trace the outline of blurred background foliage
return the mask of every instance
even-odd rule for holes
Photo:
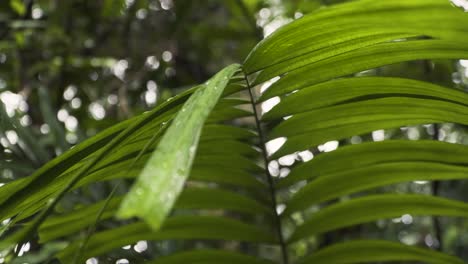
[[[293,0],[199,0],[185,1],[163,0],[5,0],[0,2],[0,186],[10,181],[26,176],[49,160],[105,128],[149,109],[191,86],[204,81],[226,65],[242,61],[258,42],[282,25],[324,6],[345,1]],[[400,218],[345,230],[299,244],[294,249],[299,256],[309,247],[319,247],[346,236],[387,236],[411,245],[420,244],[438,248],[441,241],[445,251],[468,259],[468,222],[463,219],[441,219],[442,231],[437,235],[431,218],[405,215]],[[418,61],[388,66],[360,73],[360,75],[376,75],[409,77],[429,81],[458,89],[466,89],[468,81],[468,61]],[[366,141],[402,138],[412,140],[425,138],[468,144],[467,128],[452,124],[428,125],[374,132],[338,142],[329,142],[304,154],[309,157],[348,144],[355,144]],[[142,241],[116,251],[105,258],[99,259],[99,263],[133,263],[171,252],[176,245],[169,243]],[[392,186],[393,191],[426,193],[435,192],[440,195],[468,202],[468,183],[461,181],[445,183],[436,187],[426,182],[405,183]],[[73,192],[61,204],[62,211],[104,199],[111,189],[110,183],[98,183]],[[63,247],[62,241],[41,245],[32,243],[22,251],[30,251],[27,257],[17,259],[17,263],[44,263],[52,253]],[[273,175],[284,174],[298,159],[298,155],[273,161],[269,169]],[[119,192],[125,192],[129,186],[121,183]],[[278,254],[269,249],[265,249],[264,255]],[[89,259],[88,263],[97,263],[98,259]]]

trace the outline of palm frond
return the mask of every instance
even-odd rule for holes
[[[64,238],[76,239],[56,256],[64,263],[72,263],[83,241],[87,241],[86,251],[79,256],[79,262],[141,240],[164,241],[228,241],[256,250],[264,246],[281,248],[283,263],[296,261],[287,256],[289,246],[325,233],[403,215],[468,217],[468,203],[430,195],[381,193],[375,189],[403,182],[468,179],[468,149],[465,145],[425,140],[414,141],[394,140],[349,145],[288,167],[290,171],[286,177],[274,178],[268,167],[271,161],[309,149],[332,140],[340,140],[382,129],[447,122],[468,125],[468,96],[466,92],[419,80],[390,76],[357,77],[359,72],[392,64],[425,59],[468,59],[468,46],[460,40],[467,36],[468,16],[443,0],[393,0],[383,1],[361,0],[318,10],[283,27],[259,43],[241,65],[228,66],[203,85],[192,88],[148,112],[107,129],[46,164],[30,176],[0,187],[0,220],[13,218],[12,231],[0,244],[2,250],[32,238],[37,230],[41,243]],[[307,253],[296,263],[350,263],[398,261],[421,261],[429,263],[463,263],[460,259],[443,253],[390,241],[374,240],[350,240]],[[52,214],[60,199],[70,191],[101,181],[137,178],[129,193],[77,208],[70,212]],[[153,263],[274,263],[215,245],[201,249],[182,251],[156,259]],[[97,232],[88,239],[80,236],[81,230],[108,222],[116,224],[115,228]],[[266,142],[282,137],[286,142],[274,153],[267,153]],[[259,105],[276,96],[279,102],[270,112],[259,113]],[[257,99],[254,95],[256,87],[272,83]],[[18,229],[18,223],[27,223],[26,227]],[[93,217],[102,212],[97,222]]]

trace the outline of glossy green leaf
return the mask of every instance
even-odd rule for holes
[[[424,162],[404,162],[391,162],[373,165],[351,170],[343,171],[315,179],[295,193],[292,197],[286,204],[286,209],[283,213],[288,214],[305,209],[315,204],[357,192],[377,187],[389,185],[401,182],[412,181],[443,180],[468,179],[468,166],[461,166]]]
[[[247,76],[239,74],[240,65],[229,66],[208,83],[189,90],[148,112],[122,123],[75,147],[30,176],[0,187],[0,220],[14,217],[12,226],[20,231],[0,241],[0,249],[20,243],[30,238],[40,225],[41,242],[63,237],[77,237],[76,233],[92,224],[103,209],[102,222],[111,219],[121,204],[120,198],[112,199],[106,209],[99,203],[66,214],[49,217],[60,199],[71,190],[102,181],[140,176],[120,210],[121,217],[141,216],[144,221],[93,234],[83,256],[77,253],[86,240],[77,240],[58,255],[64,264],[79,256],[80,262],[140,240],[221,240],[279,245],[271,216],[271,196],[279,188],[286,188],[298,183],[289,201],[280,200],[286,207],[284,217],[322,202],[369,189],[404,181],[462,179],[467,177],[467,146],[436,142],[378,142],[340,148],[333,152],[317,156],[311,161],[292,167],[289,176],[273,186],[266,185],[258,146],[262,141],[282,137],[287,137],[286,144],[269,159],[315,146],[330,140],[337,140],[379,129],[391,128],[405,125],[450,122],[468,125],[468,97],[466,93],[418,81],[394,78],[374,77],[335,79],[362,71],[391,64],[421,59],[462,59],[468,56],[468,46],[462,40],[467,37],[468,16],[450,5],[446,0],[360,0],[321,9],[280,29],[264,40],[251,52],[241,69]],[[412,195],[376,195],[336,203],[310,214],[303,225],[292,233],[291,241],[353,225],[406,214],[468,216],[468,204],[435,197]],[[430,263],[461,263],[456,259],[439,253],[388,242],[374,241],[356,241],[329,247],[305,258],[303,263],[344,263],[394,261],[424,261]],[[257,133],[240,126],[251,126],[252,115],[245,105],[249,100],[226,97],[255,86],[276,76],[281,76],[258,101],[281,95],[280,104],[262,117],[264,133]],[[271,263],[245,255],[215,250],[199,250],[154,259],[155,263]],[[102,7],[104,16],[118,15],[122,2],[105,1]],[[135,4],[128,11],[128,17],[140,7]],[[43,210],[29,222],[15,222],[27,219]],[[33,140],[27,144],[32,149],[38,147]],[[252,80],[251,87],[246,87],[246,79]],[[174,216],[167,217],[174,207]],[[145,148],[153,137],[154,142]],[[135,161],[137,154],[142,160]]]
[[[246,171],[255,172],[261,172],[262,168],[256,164],[253,160],[241,156],[236,153],[232,153],[223,156],[212,154],[198,155],[195,159],[196,164],[199,166],[211,166],[212,164],[216,164],[223,167],[227,169],[241,169]]]
[[[292,58],[271,66],[261,71],[254,81],[255,84],[264,82],[274,77],[282,75],[318,61],[342,54],[348,52],[362,48],[363,49],[379,43],[385,43],[397,39],[404,39],[418,37],[415,32],[412,34],[402,29],[394,30],[390,29],[370,30],[367,27],[359,29],[354,28],[346,30],[346,26],[341,25],[337,32],[332,32],[317,36],[317,39],[311,39],[307,42],[310,42],[329,44],[319,49],[297,57]],[[332,40],[326,37],[332,35]],[[345,32],[350,35],[347,37]]]
[[[385,194],[381,195],[371,195],[361,198],[356,198],[348,201],[342,202],[326,207],[315,213],[294,231],[289,240],[291,243],[307,237],[329,231],[382,219],[399,217],[404,214],[417,215],[449,216],[460,217],[468,217],[468,204],[458,201],[442,198],[430,196],[409,194]]]
[[[223,93],[223,97],[231,95],[238,92],[246,89],[246,85],[243,83],[244,81],[243,77],[239,78],[234,77],[232,80],[232,82],[225,88]],[[235,82],[236,78],[238,82]]]
[[[203,209],[208,210],[212,209],[221,210],[226,210],[243,213],[252,214],[271,214],[270,208],[247,196],[220,189],[208,188],[195,188],[191,187],[184,190],[178,199],[175,205],[175,209]],[[105,201],[100,202],[83,208],[80,208],[70,213],[51,217],[42,224],[39,230],[39,234],[42,242],[44,242],[75,233],[93,223],[94,217],[101,209]],[[114,216],[122,200],[122,196],[111,199],[100,218],[102,220],[108,219]]]
[[[96,216],[105,203],[105,200],[97,203],[77,209],[67,214],[51,216],[40,226],[39,231],[40,241],[43,243],[67,235],[72,234],[92,224]],[[120,204],[122,197],[112,198],[109,202],[100,218],[102,220],[108,219],[114,216],[115,212]]]
[[[176,206],[183,209],[221,209],[252,214],[270,214],[272,209],[244,195],[220,189],[210,188],[187,188],[180,196],[177,202]]]
[[[89,241],[88,246],[88,250],[85,254],[86,257],[98,256],[112,249],[124,246],[142,240],[150,240],[154,241],[167,240],[190,240],[195,239],[218,240],[233,240],[250,242],[269,243],[276,243],[276,238],[262,228],[244,223],[239,221],[222,217],[204,216],[179,216],[168,218],[164,224],[160,231],[154,232],[144,222],[136,223],[95,234]],[[58,258],[64,263],[69,263],[80,241],[77,241],[58,254]]]
[[[300,260],[298,264],[306,264],[310,263],[319,264],[344,264],[376,262],[389,262],[414,261],[435,264],[461,264],[465,263],[461,259],[429,249],[401,244],[394,242],[378,240],[356,240],[337,244],[327,247],[312,254]]]
[[[214,108],[229,80],[239,70],[239,65],[233,65],[226,68],[211,79],[188,100],[176,117],[166,132],[157,148],[143,170],[124,200],[118,213],[118,217],[125,218],[136,216],[143,218],[154,230],[159,229],[162,223],[167,216],[181,191],[185,181],[189,174],[196,151],[201,131],[204,123],[213,108]]]
[[[200,141],[206,140],[233,139],[247,139],[257,135],[254,131],[244,128],[227,125],[213,124],[208,124],[203,128],[202,135]]]
[[[238,118],[242,118],[252,116],[252,112],[248,111],[234,107],[228,107],[230,108],[226,108],[218,110],[214,110],[208,118],[206,122],[209,123],[217,123],[235,119]]]
[[[463,25],[468,19],[463,12],[452,7],[442,0],[420,1],[390,0],[386,1],[356,1],[319,10],[281,28],[258,44],[245,61],[245,67],[248,74],[264,69],[269,72],[271,68],[288,71],[344,52],[350,50],[368,46],[365,39],[370,39],[374,36],[376,40],[382,36],[398,33],[409,33],[437,38],[457,40],[457,36],[463,33]],[[265,80],[278,75],[282,72],[270,72],[271,76],[261,79]]]
[[[197,153],[201,154],[206,153],[221,155],[227,155],[233,153],[247,157],[255,157],[260,153],[256,150],[250,145],[246,143],[234,140],[226,139],[220,139],[222,140],[202,141],[199,146]]]
[[[325,129],[331,126],[335,126],[358,123],[358,122],[375,121],[414,119],[428,119],[465,124],[468,124],[468,106],[461,105],[449,102],[429,99],[421,99],[401,97],[393,97],[389,98],[381,98],[360,102],[354,102],[311,111],[295,115],[279,124],[270,132],[269,137],[274,138],[282,136],[288,137],[303,134],[310,131]]]
[[[465,156],[468,156],[468,149],[465,145],[426,140],[415,141],[405,140],[390,140],[378,142],[369,142],[360,144],[343,146],[334,151],[320,154],[308,162],[302,163],[295,167],[287,177],[280,180],[277,185],[278,188],[283,188],[304,180],[312,180],[317,177],[325,177],[342,172],[353,171],[359,169],[381,164],[399,162],[421,162],[460,165],[468,165],[468,161]]]
[[[263,116],[261,120],[270,120],[299,113],[346,103],[353,102],[370,100],[379,98],[394,97],[404,97],[439,100],[452,102],[464,105],[468,105],[468,94],[461,91],[436,85],[430,83],[407,79],[384,77],[357,77],[339,79],[303,88],[297,92],[281,99],[281,102]]]
[[[453,59],[468,58],[468,49],[464,43],[457,41],[433,40],[415,40],[409,41],[385,43],[379,44],[349,52],[322,60],[288,73],[273,84],[261,95],[260,102],[275,96],[286,94],[305,87],[335,78],[386,65],[402,62],[425,59]]]
[[[153,261],[149,261],[148,264],[183,264],[187,263],[196,264],[216,264],[220,263],[227,264],[236,264],[240,263],[249,264],[273,264],[274,262],[239,253],[222,250],[200,249],[201,250],[196,250],[177,253],[172,255],[161,257]]]
[[[311,111],[295,115],[281,123],[272,130],[268,136],[270,140],[279,137],[286,137],[287,141],[277,153],[273,157],[278,157],[332,140],[336,140],[358,135],[376,130],[411,125],[450,122],[464,124],[468,124],[468,107],[453,103],[438,100],[397,97],[392,98],[382,98],[360,102],[354,102]]]
[[[225,122],[225,121],[237,118],[252,116],[252,112],[245,110],[242,106],[247,104],[250,105],[250,102],[243,99],[235,98],[222,98],[216,105],[210,114],[206,122],[209,123]]]
[[[222,166],[215,164],[208,166],[199,166],[195,163],[193,169],[191,173],[191,179],[199,181],[213,182],[218,183],[231,185],[244,187],[253,189],[262,190],[267,186],[265,184],[258,180],[250,173],[244,170],[236,168],[225,168]]]

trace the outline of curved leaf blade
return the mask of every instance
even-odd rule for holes
[[[230,79],[239,69],[241,65],[230,65],[212,78],[187,101],[179,112],[166,132],[157,148],[143,169],[138,178],[123,201],[117,215],[121,218],[140,217],[146,221],[154,230],[158,230],[172,208],[177,198],[190,171],[197,147],[203,125],[222,94]]]
[[[282,117],[337,105],[360,101],[391,97],[399,97],[429,99],[452,102],[462,105],[468,106],[468,94],[462,91],[425,82],[409,79],[385,77],[357,77],[353,78],[346,78],[334,80],[303,88],[297,92],[283,98],[273,109],[262,116],[262,120],[268,121]]]
[[[468,178],[468,167],[425,162],[392,162],[388,163],[378,164],[348,171],[344,171],[323,177],[317,178],[299,190],[286,204],[286,209],[283,214],[290,214],[297,211],[305,209],[315,204],[326,201],[346,195],[369,189],[401,182],[424,180],[447,180],[464,179]]]
[[[384,129],[410,125],[449,122],[463,124],[468,124],[468,107],[449,102],[429,99],[423,99],[399,97],[392,97],[390,98],[382,98],[360,102],[356,102],[319,109],[295,115],[276,126],[268,135],[269,139],[273,139],[279,137],[287,137],[287,141],[273,157],[278,157],[332,140],[336,140],[358,135],[380,129]]]
[[[303,238],[333,230],[382,219],[398,217],[404,214],[464,217],[468,217],[468,204],[458,201],[438,197],[409,194],[385,194],[381,195],[372,195],[361,198],[354,199],[329,206],[315,213],[294,231],[288,242],[295,242]]]
[[[280,180],[276,186],[279,188],[283,188],[304,180],[312,180],[317,177],[321,178],[338,173],[375,165],[392,162],[429,162],[445,164],[461,165],[468,166],[468,161],[466,158],[468,155],[468,149],[465,145],[429,140],[409,141],[411,140],[387,140],[379,142],[368,142],[360,144],[343,146],[334,151],[320,154],[309,161],[301,164],[294,168],[288,176]]]
[[[169,240],[194,240],[198,239],[217,240],[230,240],[274,244],[278,240],[269,232],[260,227],[244,223],[237,220],[229,219],[224,217],[202,216],[175,216],[167,219],[160,230],[155,232],[147,225],[142,222],[132,224],[110,230],[97,233],[90,238],[88,245],[88,249],[84,257],[98,256],[115,248],[134,243],[140,240],[150,240],[154,241]],[[70,260],[74,257],[74,253],[79,245],[80,241],[76,241],[60,252],[57,256],[63,263],[70,263]]]
[[[270,215],[271,211],[268,207],[253,199],[243,195],[225,190],[212,188],[199,188],[192,187],[184,189],[173,208],[178,209],[225,210],[253,215],[258,214]],[[78,209],[70,213],[51,217],[42,224],[39,230],[40,242],[45,242],[75,233],[93,223],[94,217],[105,205],[106,201],[102,201],[95,204]],[[122,201],[122,197],[115,197],[110,200],[102,214],[99,220],[105,220],[114,216]]]
[[[348,52],[313,63],[288,73],[273,84],[262,94],[259,101],[263,101],[273,97],[289,93],[311,85],[319,83],[335,78],[386,65],[415,60],[428,59],[455,59],[468,58],[468,49],[465,43],[458,41],[434,40],[412,40],[410,41],[394,42],[377,44],[369,47]]]
[[[376,262],[415,261],[433,264],[461,264],[465,263],[461,259],[429,249],[405,245],[394,242],[378,240],[357,240],[333,245],[323,249],[311,255],[304,258],[297,263],[302,264],[306,264],[310,263],[319,264],[346,264],[359,263]]]
[[[300,64],[296,68],[312,61],[319,61],[314,55],[321,56],[317,51],[324,50],[332,46],[338,46],[346,41],[356,41],[361,38],[399,32],[405,32],[447,39],[458,39],[468,18],[461,10],[457,10],[444,0],[432,0],[428,1],[416,0],[409,1],[404,0],[371,1],[361,0],[324,8],[291,23],[281,28],[258,44],[249,55],[244,64],[248,74],[261,70],[267,70],[280,64],[287,70],[291,65]],[[327,56],[336,55],[336,51],[330,50],[331,54]],[[356,48],[359,48],[359,43],[357,43]]]
[[[182,252],[167,256],[162,257],[155,260],[147,262],[149,264],[183,264],[187,263],[196,264],[216,264],[220,263],[227,264],[236,264],[240,263],[251,264],[273,264],[274,262],[267,260],[262,259],[239,253],[222,250],[217,250],[204,249],[200,250],[197,250]]]

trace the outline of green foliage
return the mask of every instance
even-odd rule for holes
[[[189,174],[197,149],[202,128],[208,116],[213,109],[231,78],[239,68],[238,64],[227,68],[205,83],[204,87],[198,87],[197,90],[183,106],[171,122],[157,149],[147,162],[136,182],[124,200],[118,215],[123,218],[138,216],[144,219],[156,230],[160,228],[180,193]],[[154,177],[155,172],[160,173],[161,177]],[[158,186],[158,191],[155,191],[153,186]]]
[[[15,180],[0,188],[0,220],[8,220],[0,247],[7,261],[14,259],[13,249],[16,245],[35,240],[47,246],[57,240],[69,241],[67,247],[47,250],[47,256],[58,250],[54,256],[63,263],[83,263],[88,258],[116,253],[116,249],[145,240],[175,245],[168,255],[155,258],[147,263],[276,263],[353,263],[403,261],[419,261],[427,263],[464,263],[461,259],[447,253],[385,240],[370,234],[365,241],[358,235],[346,236],[321,245],[317,242],[324,235],[356,227],[365,227],[384,219],[394,219],[404,215],[468,218],[468,205],[464,201],[424,194],[395,193],[386,188],[402,182],[463,180],[468,178],[468,150],[467,145],[437,141],[438,124],[453,123],[468,126],[468,94],[443,83],[432,83],[422,78],[404,78],[400,76],[362,76],[364,71],[419,60],[450,60],[468,58],[468,45],[462,41],[467,37],[468,15],[443,0],[360,0],[319,9],[281,28],[260,42],[249,54],[242,65],[234,64],[225,68],[204,84],[184,91],[148,111],[106,129],[48,162],[29,176]],[[434,140],[395,140],[346,145],[334,151],[317,155],[311,160],[296,161],[304,151],[310,154],[327,141],[337,141],[341,145],[354,136],[364,136],[376,130],[428,124],[434,128]],[[66,196],[87,186],[109,181],[131,183],[132,187],[121,192],[112,191],[105,200],[64,211],[61,203]],[[46,91],[39,88],[42,114],[63,151],[68,148],[63,129],[53,115]],[[29,131],[18,129],[18,133],[37,154],[37,162],[48,158]],[[104,17],[110,18],[119,14],[123,1],[105,1]],[[287,176],[278,177],[270,166],[290,158]],[[271,111],[260,112],[262,103],[278,101]],[[286,141],[276,152],[267,146],[278,139]],[[1,108],[1,119],[12,118]],[[257,97],[257,88],[269,87]],[[252,7],[248,5],[239,9],[248,12]],[[273,254],[261,253],[269,249]]]
[[[392,242],[375,240],[367,240],[361,241],[357,240],[355,241],[337,244],[324,249],[300,261],[299,263],[332,263],[337,264],[370,262],[379,261],[421,261],[425,263],[465,263],[458,259],[447,255],[432,251],[425,250],[415,247],[411,247]]]

